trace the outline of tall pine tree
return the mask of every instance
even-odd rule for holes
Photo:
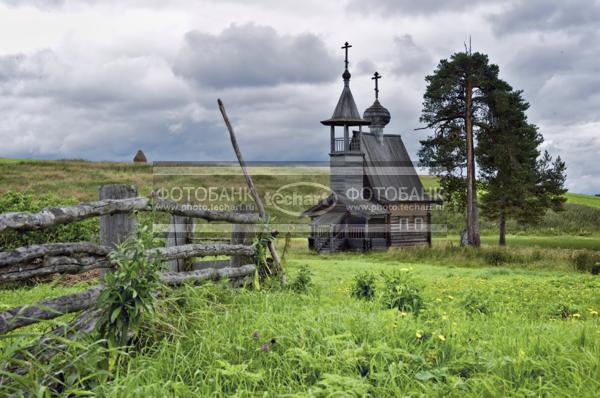
[[[506,91],[511,87],[498,78],[499,69],[496,65],[490,64],[487,56],[478,52],[474,53],[469,52],[454,53],[449,60],[441,60],[433,74],[426,77],[427,87],[424,98],[421,122],[426,124],[426,128],[433,129],[434,133],[426,139],[421,141],[422,148],[419,152],[421,164],[431,169],[440,179],[441,185],[449,202],[466,211],[467,244],[478,247],[480,243],[477,209],[477,193],[475,169],[475,151],[474,136],[489,121],[489,94],[497,90]]]
[[[482,179],[486,185],[486,189],[482,196],[482,213],[485,218],[499,222],[499,245],[506,245],[506,220],[514,219],[522,223],[534,223],[540,220],[548,208],[561,211],[564,200],[565,164],[558,158],[554,163],[547,152],[540,158],[539,146],[544,141],[536,126],[528,122],[526,114],[529,105],[522,97],[522,91],[507,91],[497,90],[489,95],[488,100],[489,112],[487,125],[479,130],[477,138],[477,158]]]
[[[537,182],[537,160],[540,154],[538,147],[543,140],[536,127],[528,123],[525,113],[529,106],[523,99],[520,91],[497,91],[489,97],[490,112],[488,125],[478,133],[477,156],[480,168],[480,174],[486,183],[486,189],[482,197],[482,213],[485,218],[499,222],[499,245],[505,245],[506,220],[510,218],[519,218],[530,197],[532,188]]]

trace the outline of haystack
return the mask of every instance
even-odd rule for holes
[[[147,163],[147,159],[143,151],[141,149],[137,151],[137,152],[133,159],[133,162],[136,163]]]

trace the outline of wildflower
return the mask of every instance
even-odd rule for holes
[[[437,303],[441,303],[443,301],[439,298],[438,298],[434,301]]]
[[[446,340],[444,335],[440,334],[437,336],[440,341],[444,341]]]
[[[598,311],[594,310],[590,310],[590,315],[594,317],[597,316],[598,316]]]
[[[581,317],[582,316],[578,313],[574,313],[572,316],[573,318],[577,318],[577,319]]]
[[[256,339],[258,339],[260,336],[258,330],[256,330],[252,333],[252,337]]]
[[[450,300],[453,300],[455,298],[453,296],[449,295],[446,297]]]
[[[415,336],[419,339],[423,338],[422,337],[422,332],[419,330],[417,330],[415,334]]]
[[[265,343],[263,345],[262,343],[261,350],[264,352],[268,352],[269,350],[269,344]]]
[[[409,316],[408,315],[408,313],[406,312],[400,312],[400,316],[403,317]]]
[[[398,324],[397,325],[397,321],[394,321],[392,325],[394,327],[392,328],[397,328]]]

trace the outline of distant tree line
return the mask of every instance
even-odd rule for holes
[[[547,151],[541,152],[540,147],[544,139],[536,126],[528,121],[526,112],[530,105],[524,100],[522,91],[513,89],[508,83],[499,78],[499,66],[490,63],[487,55],[467,50],[454,54],[448,59],[441,60],[433,74],[426,77],[427,86],[420,121],[426,125],[422,128],[432,130],[432,134],[420,142],[422,146],[419,152],[420,163],[439,177],[447,205],[457,210],[464,211],[466,218],[463,243],[473,246],[480,246],[478,214],[478,189],[480,193],[482,217],[497,221],[499,226],[499,245],[505,245],[506,219],[514,219],[522,223],[537,223],[549,208],[559,212],[563,208],[566,176],[566,165],[559,156],[554,161]]]

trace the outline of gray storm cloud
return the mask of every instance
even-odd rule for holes
[[[247,24],[242,26],[232,25],[216,36],[198,31],[188,32],[185,36],[184,45],[174,64],[174,72],[198,85],[216,88],[254,86],[267,86],[285,83],[320,83],[330,81],[338,74],[339,65],[328,52],[322,40],[313,34],[307,33],[295,36],[281,35],[272,27]]]
[[[501,13],[491,15],[490,19],[493,24],[495,34],[514,34],[520,32],[545,32],[568,31],[575,32],[585,30],[596,30],[600,16],[600,2],[595,0],[521,0],[507,3],[511,4]]]
[[[435,0],[373,0],[369,1],[357,0],[350,0],[347,6],[349,11],[365,13],[376,13],[385,16],[392,16],[400,14],[419,15],[428,15],[442,13],[450,11],[457,12],[461,12],[467,9],[476,7],[482,4],[492,4],[502,2],[499,0],[447,0],[443,1]]]

